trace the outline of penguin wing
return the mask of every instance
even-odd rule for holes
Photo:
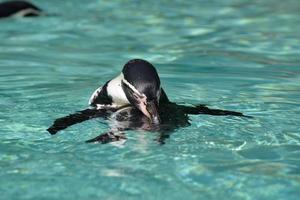
[[[112,104],[112,100],[111,96],[108,95],[107,88],[109,81],[108,81],[101,87],[100,87],[94,91],[92,95],[89,100],[89,105],[95,107],[97,107],[97,105],[110,105]]]
[[[67,128],[71,126],[82,122],[93,118],[101,117],[105,118],[108,114],[108,110],[104,109],[84,109],[86,110],[79,111],[75,113],[56,119],[53,123],[47,130],[51,135],[55,134],[59,131]],[[115,110],[111,110],[111,112],[113,111]]]
[[[212,115],[224,116],[226,115],[243,117],[250,118],[252,118],[252,116],[244,115],[243,113],[234,111],[217,109],[212,109],[207,107],[207,106],[199,104],[201,105],[190,106],[182,105],[181,105],[174,103],[172,103],[168,105],[174,108],[172,109],[175,110],[180,110],[184,112],[186,114],[197,115],[201,114]]]

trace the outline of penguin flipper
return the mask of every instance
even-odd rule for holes
[[[223,116],[227,115],[234,116],[238,116],[243,117],[252,118],[252,116],[248,116],[243,114],[244,113],[233,111],[228,110],[214,109],[208,108],[207,106],[203,105],[189,106],[181,105],[177,105],[179,109],[183,110],[186,114],[190,114],[194,115],[203,114],[212,115]]]
[[[54,124],[47,129],[47,130],[51,135],[55,134],[59,131],[67,128],[75,124],[80,123],[87,120],[98,117],[105,117],[107,114],[107,110],[101,109],[100,110],[94,109],[87,109],[80,111],[61,118],[56,119],[53,123]]]

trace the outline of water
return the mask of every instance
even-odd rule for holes
[[[297,0],[281,1],[270,0],[242,1],[229,0],[219,1],[88,1],[84,3],[80,1],[36,0],[36,4],[57,16],[43,17],[31,19],[4,19],[0,21],[0,124],[0,189],[1,199],[192,199],[298,199],[300,194],[300,97],[300,45],[299,34],[300,4]],[[172,101],[192,104],[201,103],[216,108],[240,111],[255,117],[251,119],[241,119],[236,117],[190,116],[191,126],[176,130],[162,147],[154,141],[158,134],[139,131],[127,131],[128,140],[122,148],[111,145],[87,144],[83,142],[108,130],[108,125],[98,119],[90,120],[67,129],[52,137],[46,131],[54,119],[85,108],[92,92],[107,80],[117,75],[125,63],[132,58],[145,58],[156,66],[160,74],[163,86]]]

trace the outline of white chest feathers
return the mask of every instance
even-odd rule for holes
[[[107,86],[107,93],[112,99],[112,106],[117,107],[118,107],[130,104],[122,88],[121,83],[121,82],[124,78],[123,74],[121,73],[120,75],[110,81]]]

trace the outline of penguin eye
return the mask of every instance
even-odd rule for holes
[[[135,92],[129,85],[128,86],[126,82],[122,81],[122,87],[125,87],[127,89],[128,93],[130,93],[131,96],[137,100],[140,100],[138,99],[142,98],[137,92],[139,91]]]
[[[137,96],[134,92],[133,95],[135,99],[139,99],[138,94]]]
[[[139,98],[139,96],[129,87],[127,87],[129,92],[134,98],[138,100]]]
[[[134,91],[129,88],[130,93],[135,99],[139,99],[139,96],[135,93],[134,92]]]

